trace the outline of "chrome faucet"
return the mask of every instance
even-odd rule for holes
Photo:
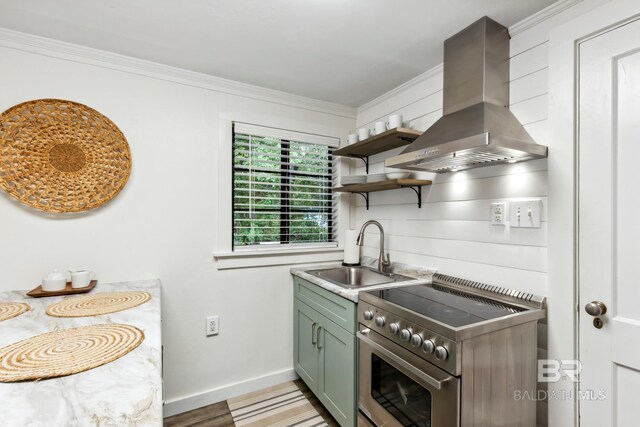
[[[357,238],[356,243],[362,248],[364,241],[364,232],[367,226],[371,225],[375,225],[379,228],[380,236],[380,242],[379,247],[380,251],[378,261],[378,271],[382,273],[388,273],[391,264],[388,252],[385,256],[384,245],[384,230],[381,224],[374,220],[369,220],[362,225],[361,229]]]

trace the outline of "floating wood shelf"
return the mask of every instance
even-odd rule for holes
[[[376,154],[406,145],[412,142],[420,136],[422,132],[414,129],[404,128],[394,128],[378,135],[373,136],[364,140],[344,147],[334,151],[333,155],[340,156],[358,158],[364,161],[366,169],[366,173],[368,173],[368,160],[369,156]]]
[[[418,207],[420,208],[422,204],[421,190],[421,186],[433,184],[431,180],[408,179],[393,179],[369,183],[359,184],[351,184],[333,189],[338,192],[347,192],[359,194],[365,198],[366,208],[368,211],[369,207],[369,193],[373,192],[391,190],[401,188],[410,188],[415,192],[418,198]]]

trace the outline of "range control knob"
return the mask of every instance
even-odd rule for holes
[[[383,327],[385,324],[385,318],[381,316],[378,316],[375,320],[376,325],[379,327]]]
[[[389,326],[389,330],[391,334],[395,335],[399,333],[400,328],[398,323],[391,323]]]
[[[424,341],[422,345],[422,350],[426,353],[430,354],[433,353],[436,347],[433,341],[428,339]]]
[[[443,361],[447,359],[448,357],[448,352],[445,347],[441,346],[437,346],[435,349],[435,355],[436,359]]]
[[[411,338],[411,345],[414,347],[418,348],[421,346],[422,342],[423,341],[421,336],[417,334],[413,334]]]
[[[404,341],[410,341],[410,340],[412,336],[412,331],[409,329],[403,329],[400,333],[400,338]]]
[[[366,310],[365,312],[364,310],[363,316],[365,320],[372,320],[374,315],[370,310]]]

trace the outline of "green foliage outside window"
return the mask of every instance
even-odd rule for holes
[[[333,230],[333,219],[334,207],[332,190],[333,160],[330,147],[323,145],[298,142],[236,133],[234,134],[233,217],[234,226],[233,241],[235,247],[255,245],[270,245],[329,242],[334,241]]]

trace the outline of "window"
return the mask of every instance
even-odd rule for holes
[[[233,250],[292,247],[337,246],[335,235],[337,230],[336,199],[332,190],[335,174],[333,150],[339,144],[337,139],[256,126],[234,122],[233,133]]]

